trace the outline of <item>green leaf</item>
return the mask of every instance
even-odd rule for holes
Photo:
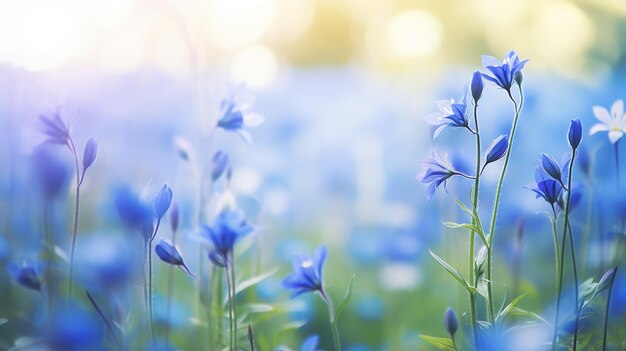
[[[433,258],[445,269],[450,273],[450,275],[465,288],[471,291],[470,286],[457,269],[453,267],[444,260],[438,256],[433,252],[429,250],[430,253]]]
[[[351,297],[353,290],[354,281],[355,281],[356,274],[353,274],[347,289],[344,297],[337,307],[335,311],[335,319],[336,321],[343,310],[344,310],[348,303]]]
[[[539,315],[533,312],[529,311],[516,307],[516,309],[515,307],[511,313],[511,314],[533,318],[542,322],[546,324],[547,326],[551,327],[551,322],[549,322]]]
[[[243,313],[258,313],[271,312],[275,310],[275,309],[272,305],[268,304],[258,303],[251,303],[253,304],[249,304],[241,306],[242,312]]]
[[[527,292],[523,294],[514,299],[500,312],[496,318],[496,321],[500,321],[513,311],[522,300],[530,294],[530,292]]]
[[[419,337],[431,345],[435,347],[439,350],[448,351],[456,351],[454,344],[451,339],[447,338],[436,337],[424,335],[420,335]]]
[[[258,284],[264,280],[268,278],[274,274],[279,270],[277,269],[273,269],[273,270],[263,273],[245,280],[237,284],[235,293],[237,294],[241,292],[246,289]]]

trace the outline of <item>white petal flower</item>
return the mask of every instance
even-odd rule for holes
[[[607,131],[609,139],[614,145],[626,132],[626,115],[624,112],[624,105],[623,100],[619,99],[612,104],[610,113],[606,108],[599,106],[593,106],[593,112],[595,116],[601,123],[596,124],[590,129],[589,134],[592,135],[600,132]]]

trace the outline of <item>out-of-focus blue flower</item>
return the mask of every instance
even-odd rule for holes
[[[520,61],[520,60],[516,52],[511,49],[505,56],[501,63],[496,57],[485,55],[482,56],[482,62],[484,67],[491,72],[492,75],[487,74],[483,74],[483,77],[509,92],[516,76],[524,67],[528,59]]]
[[[319,336],[315,335],[312,335],[305,340],[301,346],[300,351],[322,351],[317,349],[319,341]]]
[[[165,240],[161,240],[155,247],[155,251],[157,255],[162,261],[167,263],[173,265],[181,267],[184,271],[190,275],[192,275],[188,268],[185,264],[182,257],[179,252],[176,246],[175,246],[170,242]]]
[[[264,118],[260,115],[249,111],[251,106],[251,98],[246,96],[245,85],[242,84],[230,93],[228,97],[221,101],[221,107],[222,115],[217,123],[217,127],[227,131],[237,132],[245,142],[250,143],[252,140],[248,132],[244,130],[244,127],[256,127],[264,122]]]
[[[360,295],[358,299],[355,302],[355,310],[358,316],[364,319],[369,320],[377,320],[381,319],[384,315],[385,310],[384,301],[380,297],[370,294],[365,295]]]
[[[127,186],[123,186],[116,190],[114,196],[115,205],[118,213],[126,225],[135,230],[139,231],[143,236],[145,241],[149,240],[152,233],[151,229],[153,224],[153,209],[143,201]]]
[[[167,340],[157,339],[158,340],[151,341],[147,347],[146,347],[145,351],[176,351],[176,347],[175,349]]]
[[[89,138],[85,146],[83,153],[82,161],[83,169],[83,176],[86,171],[94,162],[97,156],[97,152],[98,148],[97,144],[93,138]]]
[[[213,263],[219,266],[225,266],[229,261],[229,257],[232,252],[237,241],[249,234],[254,230],[252,226],[246,222],[242,214],[238,211],[225,208],[216,218],[212,226],[203,226],[202,234],[209,240],[212,246],[209,256]]]
[[[103,334],[103,328],[97,318],[83,310],[74,308],[58,311],[53,318],[54,323],[51,323],[50,328],[49,342],[52,349],[60,351],[73,351],[96,350],[100,344]]]
[[[421,161],[422,166],[425,170],[414,178],[422,183],[429,184],[427,190],[427,198],[430,200],[439,186],[443,184],[445,189],[447,180],[453,176],[462,174],[462,173],[454,169],[448,160],[446,155],[442,155],[437,152],[433,152],[433,156],[431,158]]]
[[[477,70],[473,71],[473,76],[470,84],[472,96],[476,104],[481,97],[484,88],[484,84],[481,73]]]
[[[178,231],[180,220],[180,211],[178,205],[174,203],[170,212],[170,221],[172,232],[175,233]]]
[[[446,127],[460,127],[469,129],[469,121],[467,113],[467,106],[463,98],[458,104],[454,99],[449,100],[442,100],[437,102],[437,104],[439,111],[431,113],[424,117],[424,120],[431,125],[438,126],[433,135],[433,139],[437,137]]]
[[[44,143],[35,149],[32,155],[33,169],[36,180],[40,186],[43,193],[46,198],[49,199],[55,198],[65,191],[70,182],[71,172],[67,164],[48,147]]]
[[[570,129],[569,127],[568,136],[568,141],[573,150],[577,149],[581,141],[582,137],[582,124],[580,120],[578,119],[574,119],[576,120],[571,120]]]
[[[496,161],[502,158],[505,154],[508,148],[508,135],[501,135],[492,142],[487,151],[485,165]]]
[[[291,297],[294,298],[304,293],[318,291],[323,292],[322,274],[324,265],[327,255],[327,249],[325,245],[323,245],[316,249],[312,257],[308,257],[303,255],[298,255],[294,256],[292,264],[293,272],[286,276],[282,282],[282,286],[292,292]]]
[[[592,135],[602,131],[607,131],[610,142],[614,145],[626,132],[626,115],[624,112],[624,105],[623,100],[619,99],[613,103],[610,114],[606,108],[599,106],[593,106],[593,112],[595,116],[601,123],[595,124],[590,130],[589,135]]]
[[[42,263],[37,260],[29,261],[31,260],[23,260],[20,265],[13,263],[9,263],[7,267],[9,273],[14,280],[20,285],[24,287],[32,290],[41,291],[41,285],[40,276],[43,269]]]
[[[41,123],[41,130],[43,134],[47,137],[46,141],[55,144],[66,145],[70,136],[69,133],[69,127],[62,119],[58,110],[54,113],[47,115],[43,114],[39,116]]]
[[[578,184],[572,185],[570,202],[569,211],[572,212],[581,203],[583,194],[583,186]],[[558,204],[561,210],[565,210],[566,193],[562,193],[558,200]]]
[[[556,160],[550,155],[544,153],[541,157],[541,164],[544,171],[551,177],[563,185],[562,172],[560,167]]]
[[[444,325],[447,332],[453,337],[457,331],[458,329],[458,321],[455,313],[453,309],[449,307],[446,311],[444,317]]]
[[[213,181],[218,180],[224,172],[228,164],[229,157],[225,152],[221,151],[217,151],[213,157],[212,161],[211,170],[211,176]]]
[[[169,208],[171,204],[172,198],[172,191],[167,184],[164,184],[159,191],[155,196],[153,202],[153,209],[156,216],[158,220],[162,219],[165,214]]]
[[[591,175],[591,159],[589,151],[583,144],[578,150],[577,153],[577,164],[583,172],[588,179]]]
[[[140,271],[141,267],[140,262],[141,258],[136,253],[140,248],[139,243],[130,241],[126,238],[121,238],[113,233],[105,232],[86,236],[85,240],[81,241],[77,251],[76,263],[77,274],[83,285],[88,286],[89,290],[108,291],[125,285],[133,281]]]
[[[9,253],[10,251],[9,246],[6,240],[3,236],[4,235],[0,235],[0,263],[4,263],[7,258],[9,257]]]

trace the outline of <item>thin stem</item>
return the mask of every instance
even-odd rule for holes
[[[48,309],[48,313],[50,321],[52,320],[53,300],[53,264],[54,260],[53,247],[53,239],[50,224],[50,208],[49,199],[44,199],[43,215],[43,219],[45,247],[45,256],[46,260],[45,271],[45,276],[47,289]]]
[[[479,191],[481,168],[481,145],[477,112],[477,100],[474,105],[474,116],[476,143],[476,171],[473,196],[473,212],[477,214]],[[470,302],[470,308],[472,327],[472,333],[473,335],[475,348],[478,349],[479,345],[478,330],[476,307],[476,296],[474,292],[469,292]],[[478,286],[478,282],[474,282],[474,261],[475,239],[475,234],[474,230],[470,231],[468,262],[469,278],[471,286]]]
[[[611,280],[611,283],[609,287],[606,306],[605,313],[604,327],[603,338],[603,346],[602,351],[606,351],[607,337],[608,328],[609,320],[610,304],[613,286],[614,285],[615,277],[617,272],[617,268],[616,266]]]
[[[173,292],[173,269],[174,269],[173,265],[169,265],[168,270],[168,288],[167,293],[166,322],[167,320],[165,331],[165,338],[169,343],[170,331],[170,326],[171,320],[170,322],[171,312],[171,303]],[[172,236],[172,243],[175,247],[176,243],[176,231],[173,231]]]
[[[237,350],[237,329],[238,331],[237,322],[237,314],[236,291],[236,283],[235,270],[235,266],[234,251],[231,254],[231,260],[229,268],[230,268],[231,282],[231,290],[232,292],[230,298],[230,303],[232,307],[232,314],[234,333],[233,338],[234,346],[234,350]]]
[[[560,253],[560,264],[561,270],[558,279],[557,302],[555,315],[555,319],[551,350],[553,351],[556,349],[559,326],[559,318],[563,280],[565,248],[565,244],[568,226],[569,224],[569,213],[571,198],[571,191],[568,191],[564,211],[565,215],[563,228],[561,252]],[[573,168],[576,155],[575,150],[572,150],[572,159],[569,165],[568,174],[568,189],[571,189]],[[577,285],[575,289],[578,289]]]
[[[73,226],[71,247],[70,256],[69,272],[68,295],[68,301],[72,301],[73,285],[73,277],[74,265],[75,249],[77,237],[79,214],[80,193],[80,189],[82,181],[80,165],[79,158],[75,145],[72,138],[68,138],[68,147],[73,155],[75,160],[76,180],[76,195],[74,205],[74,211]]]
[[[489,315],[492,322],[494,319],[494,303],[493,294],[492,271],[493,247],[493,237],[494,237],[496,221],[499,207],[501,192],[504,179],[510,158],[511,152],[513,146],[515,134],[520,113],[523,105],[524,97],[521,87],[518,85],[521,100],[519,106],[508,90],[509,99],[514,103],[515,114],[510,132],[509,145],[507,149],[504,163],[498,183],[496,191],[492,215],[491,217],[490,230],[488,238],[489,244],[487,248],[487,275],[488,297],[488,303]]]
[[[553,214],[552,223],[553,239],[554,241],[555,255],[556,276],[555,274],[556,289],[558,290],[558,278],[560,275],[561,269],[559,257],[559,243],[557,231],[557,224],[556,226],[557,218],[557,214],[554,205],[552,205]]]
[[[229,350],[234,351],[234,342],[233,311],[232,305],[233,301],[232,296],[232,290],[231,277],[229,271],[228,262],[225,268],[226,268],[226,279],[228,295],[228,299],[229,321]]]
[[[579,322],[578,300],[579,300],[578,286],[579,286],[576,260],[575,249],[572,230],[570,221],[566,223],[568,228],[570,243],[571,254],[572,260],[572,264],[575,286],[575,312],[577,316],[575,323],[575,328],[573,344],[573,351],[576,351],[577,347],[578,328]]]
[[[153,339],[157,338],[156,337],[154,322],[153,317],[153,295],[152,291],[153,287],[152,257],[152,247],[153,241],[158,231],[160,226],[161,218],[158,218],[154,231],[148,243],[148,299],[149,319],[151,334]]]
[[[332,301],[326,294],[323,289],[319,291],[323,299],[328,306],[330,322],[332,331],[333,340],[335,348],[335,351],[341,351],[341,346],[339,334],[337,325],[337,321],[335,318],[334,306]]]

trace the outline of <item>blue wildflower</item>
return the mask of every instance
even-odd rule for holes
[[[167,184],[164,184],[159,191],[155,196],[153,202],[153,209],[156,216],[157,220],[161,220],[169,208],[171,204],[172,198],[172,191]]]
[[[185,264],[182,257],[179,252],[176,246],[175,246],[170,242],[165,240],[161,240],[155,247],[155,251],[158,257],[164,262],[173,265],[181,267],[184,271],[190,275],[192,275],[188,268]]]
[[[581,203],[583,194],[583,189],[582,185],[574,184],[573,186],[572,184],[570,203],[569,209],[570,213]],[[565,210],[566,194],[567,193],[563,192],[558,200],[558,204],[560,209]]]
[[[515,79],[521,81],[521,71],[528,60],[520,60],[516,52],[511,49],[505,56],[502,62],[492,56],[484,55],[482,57],[482,62],[484,67],[491,72],[492,75],[487,74],[483,74],[484,78],[494,83],[505,90],[510,93],[510,89]],[[518,74],[520,78],[517,78]]]
[[[490,163],[494,162],[502,158],[505,154],[508,148],[508,135],[501,135],[492,142],[487,151],[486,156],[485,166]]]
[[[433,139],[437,137],[446,127],[458,127],[470,129],[469,126],[469,120],[467,112],[467,106],[463,100],[457,103],[453,98],[449,100],[441,100],[437,102],[437,104],[439,111],[431,113],[424,117],[424,120],[431,125],[438,126],[433,135]]]
[[[140,271],[141,267],[140,262],[141,258],[136,255],[137,250],[141,250],[137,245],[109,232],[87,236],[85,241],[81,242],[81,250],[77,250],[77,272],[80,279],[90,290],[105,291],[109,291],[114,288],[121,287],[130,282],[135,278]]]
[[[571,120],[570,129],[569,127],[568,136],[568,141],[572,149],[575,150],[577,149],[581,141],[582,137],[582,124],[580,120],[578,119],[574,119],[576,120]]]
[[[212,180],[215,181],[219,179],[224,172],[228,164],[229,157],[225,152],[221,151],[217,151],[214,155],[212,160],[211,173]]]
[[[305,339],[305,340],[301,346],[300,351],[320,351],[317,349],[319,341],[319,336],[315,335],[313,335]]]
[[[544,171],[551,177],[556,180],[563,185],[562,172],[560,167],[556,160],[550,155],[543,153],[541,159],[541,164]]]
[[[62,119],[59,111],[58,111],[50,115],[40,115],[39,118],[41,122],[41,130],[43,134],[47,137],[46,141],[51,143],[63,145],[67,145],[68,141],[70,137],[69,131],[69,127]]]
[[[563,190],[561,183],[553,179],[547,178],[544,171],[540,168],[538,168],[535,173],[535,184],[527,187],[531,190],[536,193],[536,198],[541,197],[552,206],[559,201]]]
[[[316,249],[313,256],[309,257],[301,255],[294,256],[292,263],[293,270],[282,282],[282,286],[287,289],[292,290],[292,298],[296,297],[304,293],[318,291],[323,294],[322,271],[327,255],[327,249],[325,245],[323,245]]]
[[[13,263],[8,263],[7,269],[12,278],[20,285],[28,289],[39,291],[41,291],[41,285],[40,276],[43,269],[42,263],[38,261],[34,261],[24,260],[20,265]]]
[[[83,178],[86,171],[94,162],[97,156],[97,152],[98,148],[97,144],[92,137],[87,142],[84,149],[83,153],[82,162],[82,166],[83,166],[81,179]]]
[[[481,73],[477,70],[474,70],[470,86],[471,88],[471,93],[475,103],[477,103],[480,98],[481,98],[484,86],[484,84]]]
[[[48,199],[55,198],[65,191],[70,182],[71,173],[67,164],[52,150],[44,145],[40,145],[33,151],[32,158],[33,172],[36,179],[39,184],[44,195]]]
[[[127,226],[142,233],[145,241],[149,240],[152,234],[153,218],[153,209],[143,201],[127,186],[123,186],[116,190],[114,197],[115,206],[119,215]]]
[[[244,141],[250,144],[252,140],[248,132],[244,130],[244,127],[256,127],[264,122],[264,119],[261,115],[249,112],[251,104],[250,98],[245,96],[245,85],[242,84],[229,94],[220,104],[222,116],[217,123],[217,127],[226,131],[237,132]]]
[[[74,308],[57,311],[53,319],[55,323],[51,323],[50,328],[49,342],[52,349],[60,351],[69,351],[92,350],[98,349],[103,336],[103,328],[100,322],[92,315],[80,309]]]
[[[444,317],[444,325],[447,332],[448,332],[453,338],[458,329],[458,321],[455,313],[453,309],[449,307],[446,311]]]
[[[460,175],[468,177],[453,168],[445,155],[443,156],[437,152],[433,152],[432,158],[421,161],[422,166],[425,170],[423,172],[416,176],[416,180],[429,185],[427,189],[427,198],[430,200],[439,186],[443,184],[445,188],[448,179],[456,175]]]
[[[203,230],[202,234],[209,240],[212,246],[209,256],[212,262],[219,266],[226,266],[229,261],[229,257],[233,251],[234,247],[238,240],[252,232],[254,227],[248,224],[241,213],[227,208],[223,210],[217,217],[211,227],[203,226]]]

